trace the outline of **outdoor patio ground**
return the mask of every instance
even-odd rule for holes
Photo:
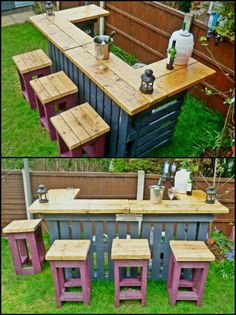
[[[55,308],[54,291],[49,263],[46,262],[41,273],[33,275],[26,275],[16,276],[14,272],[12,261],[9,251],[8,243],[6,239],[2,238],[1,242],[2,246],[2,313],[5,314],[16,313],[35,314],[39,313],[44,314],[56,313],[59,314],[72,313],[121,314],[136,313],[151,314],[234,314],[234,278],[224,278],[214,270],[214,263],[211,264],[206,284],[202,307],[196,307],[193,301],[178,301],[175,307],[169,305],[165,282],[148,281],[147,288],[147,306],[141,307],[139,300],[131,301],[123,301],[120,308],[114,308],[114,283],[111,281],[92,281],[92,297],[90,306],[86,306],[79,302],[66,302],[61,309]],[[46,250],[49,246],[48,237],[45,237]]]
[[[2,121],[2,156],[42,156],[58,156],[57,141],[51,142],[46,130],[40,127],[37,112],[31,109],[21,94],[19,81],[17,76],[17,72],[11,57],[14,55],[41,48],[47,53],[47,42],[43,35],[32,25],[28,22],[22,24],[4,27],[2,27]],[[200,156],[209,145],[213,147],[217,139],[218,131],[223,127],[223,117],[219,114],[209,109],[202,103],[192,96],[188,95],[187,96],[171,143],[150,153],[150,156],[167,156],[171,157],[178,156]]]

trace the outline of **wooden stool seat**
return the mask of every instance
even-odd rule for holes
[[[30,84],[33,77],[41,77],[47,75],[51,73],[50,67],[52,66],[52,62],[42,49],[37,49],[39,50],[32,51],[17,55],[12,57],[13,61],[16,65],[20,81],[23,96],[29,103],[32,109],[37,107],[35,100],[34,93]]]
[[[54,100],[57,100],[65,96],[76,93],[78,92],[78,88],[69,78],[63,71],[59,71],[59,72],[51,74],[47,76],[30,81],[30,83],[35,93],[41,102],[42,104],[46,104]]]
[[[61,71],[30,81],[30,84],[35,94],[36,104],[38,109],[41,125],[45,127],[49,132],[51,140],[56,139],[56,133],[54,128],[51,123],[50,118],[58,114],[58,113],[69,109],[76,105],[77,101],[76,93],[78,92],[78,88],[69,78],[63,71]]]
[[[88,253],[90,245],[90,240],[55,240],[53,244],[50,248],[46,255],[46,260],[86,260]]]
[[[214,261],[215,257],[204,242],[202,241],[190,241],[174,240],[176,241],[171,241],[169,242],[171,249],[176,261],[181,262],[191,261],[192,262],[202,261],[207,262]]]
[[[13,221],[3,229],[3,233],[5,233],[8,239],[9,244],[11,253],[13,260],[15,271],[17,275],[22,274],[32,274],[36,273],[41,272],[43,263],[45,259],[45,249],[42,236],[41,225],[42,219],[37,219],[33,220],[23,220]],[[29,252],[26,241],[28,241],[29,248],[31,253],[31,258]],[[32,264],[32,268],[25,265],[28,263]]]
[[[151,257],[148,241],[147,239],[114,239],[112,245],[111,258],[115,260],[125,259],[125,260],[146,259],[150,259]]]
[[[141,299],[142,305],[146,305],[146,293],[147,279],[148,261],[151,257],[148,241],[147,239],[113,239],[111,253],[111,257],[114,261],[114,268],[115,290],[115,306],[118,307],[120,306],[120,300],[126,300]],[[128,278],[120,276],[120,267],[122,272],[124,267],[141,267],[141,273],[140,278]],[[140,290],[132,290],[122,291],[120,287],[127,287],[125,286],[140,287]]]
[[[188,241],[174,240],[169,242],[171,250],[171,254],[170,259],[168,275],[168,291],[170,299],[170,304],[175,305],[177,300],[191,300],[195,301],[197,306],[201,305],[204,288],[207,275],[209,262],[214,261],[215,257],[214,256],[203,241]],[[192,279],[181,279],[181,269],[192,269]],[[182,291],[178,289],[182,287],[189,288],[189,291]]]
[[[90,304],[91,288],[89,259],[89,256],[88,256],[91,240],[55,240],[46,255],[46,260],[49,260],[50,262],[54,285],[55,292],[56,302],[57,307],[61,307],[63,301],[82,301],[86,304]],[[64,273],[66,268],[80,268],[80,278],[66,279]],[[69,292],[65,290],[70,287],[77,287],[82,286],[82,293],[78,292]]]
[[[104,156],[105,145],[105,141],[104,134],[110,130],[109,126],[97,113],[87,102],[83,104],[75,107],[51,118],[51,121],[56,130],[58,140],[59,148],[61,156],[80,156],[82,153],[82,149],[87,152],[89,156]],[[89,144],[94,144],[94,146],[89,146]]]
[[[42,219],[35,219],[31,220],[17,220],[13,221],[4,228],[3,228],[2,232],[8,234],[13,233],[30,232],[34,232],[42,222]]]
[[[31,72],[35,70],[44,68],[52,65],[52,62],[46,54],[42,49],[38,49],[38,50],[28,52],[14,56],[12,58],[16,66],[20,73],[22,73],[22,74]]]

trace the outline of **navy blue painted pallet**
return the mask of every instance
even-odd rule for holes
[[[110,126],[110,131],[106,137],[106,157],[134,157],[138,156],[143,157],[147,156],[152,150],[170,141],[174,131],[184,98],[186,91],[182,92],[153,105],[149,108],[135,115],[131,116],[127,113],[91,80],[79,69],[56,47],[49,41],[49,56],[53,62],[53,72],[63,70],[79,88],[78,99],[78,105],[87,101]]]

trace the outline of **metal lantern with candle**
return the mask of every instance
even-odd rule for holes
[[[153,93],[153,87],[155,79],[156,79],[154,75],[153,76],[153,71],[150,69],[146,69],[144,74],[141,75],[141,82],[140,91],[145,94],[149,94]]]
[[[206,203],[209,204],[214,204],[216,199],[216,191],[214,187],[215,186],[209,186],[206,191]]]
[[[46,17],[50,19],[49,20],[53,19],[55,15],[54,7],[51,1],[46,1],[45,9],[46,13]]]
[[[42,203],[46,203],[50,200],[48,200],[48,196],[47,192],[48,192],[47,188],[42,184],[41,183],[38,187],[37,193],[39,194],[39,202]]]

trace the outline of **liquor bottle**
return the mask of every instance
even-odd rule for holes
[[[176,44],[176,40],[173,40],[172,45],[173,46],[169,49],[168,54],[167,62],[166,67],[167,70],[171,70],[175,69],[173,67],[174,60],[177,52],[175,46]]]
[[[192,182],[191,175],[187,182],[186,189],[187,191],[187,195],[192,195]]]

